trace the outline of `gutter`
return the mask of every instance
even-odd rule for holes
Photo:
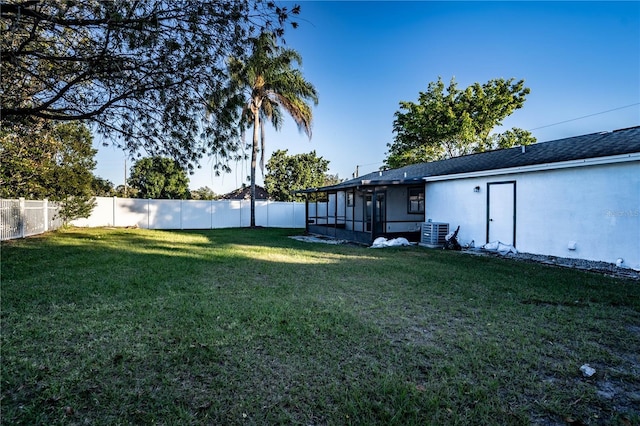
[[[365,180],[361,181],[361,186],[367,186],[388,185],[393,185],[419,183],[423,180],[418,177],[415,178],[404,179],[386,180]]]
[[[499,169],[494,169],[454,174],[433,176],[428,176],[421,178],[426,182],[432,182],[470,178],[512,174],[561,169],[621,163],[640,161],[640,153],[631,153],[629,154],[623,154],[612,156],[592,158],[540,164]]]

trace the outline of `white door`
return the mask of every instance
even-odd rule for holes
[[[502,243],[515,246],[515,215],[516,211],[515,200],[515,182],[502,182],[498,183],[488,183],[488,215],[487,234],[488,242],[500,241]]]

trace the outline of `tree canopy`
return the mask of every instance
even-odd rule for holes
[[[93,178],[92,186],[93,194],[96,196],[105,197],[109,197],[116,196],[117,192],[112,181],[98,177]]]
[[[219,157],[215,169],[229,169],[223,160],[238,148],[234,115],[227,110],[206,108],[208,98],[226,85],[227,77],[224,61],[229,55],[243,59],[249,50],[251,37],[266,28],[281,37],[290,18],[299,12],[299,7],[279,7],[269,0],[227,0],[213,1],[191,0],[113,0],[109,1],[9,0],[0,2],[0,53],[2,68],[0,91],[3,125],[33,118],[62,121],[86,120],[116,145],[132,153],[168,156],[191,168],[205,152]]]
[[[29,125],[14,125],[0,130],[0,197],[7,198],[46,199],[62,202],[62,215],[65,220],[88,216],[93,206],[94,182],[96,178],[92,172],[96,165],[94,158],[97,151],[92,147],[92,137],[88,128],[80,122],[55,123],[40,119],[29,120]]]
[[[475,83],[463,90],[458,89],[454,78],[446,89],[440,77],[437,82],[429,83],[427,91],[419,93],[418,102],[400,102],[400,110],[396,112],[393,127],[395,135],[394,142],[388,145],[389,150],[385,162],[386,167],[395,168],[410,164],[443,159],[493,149],[535,143],[535,138],[527,131],[515,128],[502,134],[494,135],[490,134],[495,127],[500,126],[505,118],[523,106],[526,97],[530,92],[529,88],[524,87],[524,81],[512,79],[494,79],[483,84]]]
[[[278,201],[300,201],[304,199],[304,196],[294,194],[293,191],[302,189],[322,187],[338,180],[336,176],[328,175],[327,173],[330,162],[322,157],[318,157],[315,151],[307,153],[292,155],[288,155],[288,150],[277,150],[272,155],[266,165],[267,173],[265,176],[265,188],[272,198]]]
[[[191,199],[196,200],[214,200],[218,197],[213,190],[209,186],[205,186],[191,191],[190,192]]]
[[[264,126],[267,121],[271,122],[275,129],[279,130],[282,124],[283,110],[291,116],[300,130],[305,132],[311,139],[312,129],[312,111],[310,103],[318,104],[318,95],[316,89],[310,82],[306,81],[300,70],[296,66],[301,64],[302,60],[300,54],[294,50],[278,46],[276,36],[270,32],[264,32],[254,39],[251,53],[249,58],[231,57],[228,62],[228,67],[231,78],[231,84],[228,91],[237,99],[244,99],[243,103],[237,105],[240,112],[240,125],[242,129],[252,128],[253,132],[251,162],[251,214],[250,225],[255,227],[255,177],[258,151],[262,152],[260,164],[263,164],[265,149],[265,135]],[[218,105],[218,98],[212,98],[212,105]]]
[[[142,198],[165,199],[187,199],[191,196],[188,186],[189,180],[185,171],[176,160],[164,157],[154,156],[156,157],[149,157],[138,160],[131,168],[130,177],[127,182],[133,189],[137,190],[137,197]]]

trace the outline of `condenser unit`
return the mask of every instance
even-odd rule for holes
[[[421,238],[420,245],[430,247],[442,247],[445,243],[445,238],[449,232],[449,223],[426,222],[422,224]]]

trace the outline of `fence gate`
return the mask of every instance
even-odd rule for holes
[[[0,199],[0,240],[5,240],[21,238],[42,233],[59,228],[63,224],[59,216],[59,204],[45,200],[27,200],[22,198],[18,199]]]

